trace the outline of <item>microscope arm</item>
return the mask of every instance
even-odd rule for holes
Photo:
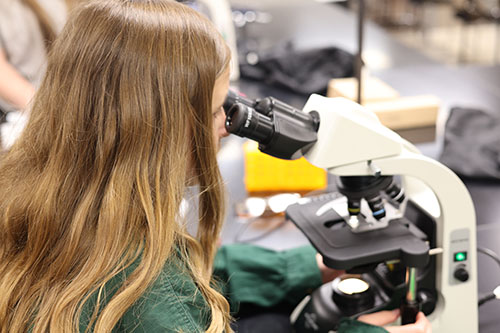
[[[400,175],[405,183],[408,197],[430,198],[439,209],[434,209],[437,227],[436,246],[443,248],[443,254],[437,258],[437,287],[444,296],[446,304],[433,323],[433,329],[443,328],[448,332],[477,332],[476,224],[474,207],[470,195],[461,180],[448,168],[435,160],[421,155],[415,147],[381,124],[375,115],[354,102],[341,98],[328,98],[312,94],[304,108],[305,112],[315,111],[319,113],[321,121],[317,143],[304,155],[311,164],[325,169],[330,173],[340,176],[393,175]],[[460,281],[455,277],[458,269],[468,272],[468,281]],[[468,256],[465,262],[455,262],[454,253],[465,252]],[[455,320],[461,316],[471,319],[466,322]],[[410,193],[417,188],[419,193]]]

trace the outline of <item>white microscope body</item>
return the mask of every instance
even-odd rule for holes
[[[435,310],[429,317],[434,332],[447,333],[465,332],[470,333],[478,332],[477,264],[476,257],[476,224],[474,207],[470,195],[461,180],[447,167],[432,159],[421,155],[415,147],[395,133],[382,125],[375,115],[358,104],[343,98],[328,98],[318,95],[311,95],[302,111],[307,112],[315,111],[319,113],[321,121],[316,144],[304,155],[311,164],[325,169],[330,173],[340,176],[369,176],[378,173],[383,176],[400,175],[406,192],[407,197],[435,218],[437,226],[436,246],[444,250],[436,259],[436,285],[438,293],[438,302]],[[461,281],[457,276],[458,269],[469,277],[466,281]],[[465,261],[454,261],[457,253],[465,254]]]

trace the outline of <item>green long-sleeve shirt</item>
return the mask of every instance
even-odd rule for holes
[[[227,296],[234,311],[240,303],[248,303],[264,307],[268,307],[285,302],[296,304],[307,294],[322,284],[320,274],[316,262],[314,249],[308,246],[281,252],[277,252],[255,246],[236,244],[220,248],[214,263],[214,273],[222,292]],[[209,307],[194,282],[179,261],[168,262],[158,278],[148,290],[124,315],[112,332],[204,332],[208,325],[210,318]],[[371,333],[388,332],[381,328],[360,323],[356,321],[348,320],[342,323],[339,333]],[[79,331],[84,332],[89,318],[84,314],[92,311],[84,311]],[[109,286],[108,298],[116,290],[116,286]],[[92,302],[88,302],[88,310],[92,308]]]

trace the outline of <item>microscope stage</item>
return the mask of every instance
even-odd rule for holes
[[[321,200],[312,200],[308,203],[300,204],[300,203],[289,206],[286,212],[287,217],[303,232],[317,250],[323,257],[324,263],[329,267],[337,269],[347,269],[394,260],[400,260],[403,265],[413,267],[424,267],[429,261],[429,247],[422,233],[405,217],[399,217],[390,221],[385,228],[359,233],[354,231],[333,208],[318,216],[317,212],[330,198],[325,197],[325,201]]]

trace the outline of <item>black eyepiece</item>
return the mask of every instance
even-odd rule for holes
[[[226,120],[225,127],[228,132],[257,141],[261,151],[272,156],[284,159],[296,159],[302,156],[317,140],[317,132],[319,128],[319,114],[314,111],[306,113],[271,97],[267,97],[263,99],[251,100],[240,94],[230,90],[224,104],[224,109],[226,113]]]
[[[268,143],[271,139],[274,133],[272,120],[268,117],[259,113],[254,109],[242,104],[234,104],[226,113],[226,121],[225,126],[227,131],[236,135],[254,140],[262,144]]]

